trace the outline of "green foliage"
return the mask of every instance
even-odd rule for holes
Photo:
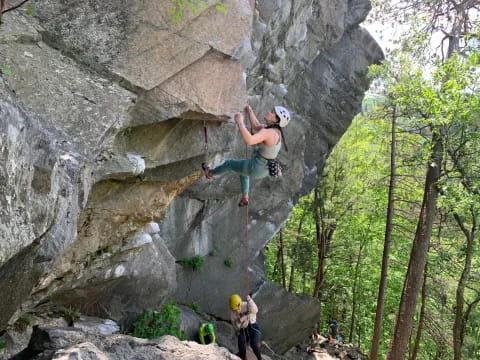
[[[80,318],[80,314],[74,307],[70,306],[66,307],[62,307],[60,310],[61,316],[67,321],[70,326],[73,326],[73,323],[79,319]]]
[[[31,318],[29,314],[22,314],[17,321],[24,324],[29,325],[31,322]]]
[[[233,265],[233,263],[232,259],[228,258],[224,261],[225,266],[230,267],[234,266]]]
[[[455,213],[467,231],[477,228],[480,205],[480,92],[479,49],[470,48],[468,53],[454,54],[443,62],[437,61],[424,63],[421,57],[412,60],[411,54],[396,52],[396,57],[370,68],[369,76],[377,78],[383,92],[376,99],[366,98],[363,115],[357,117],[331,153],[317,188],[319,195],[318,204],[313,193],[299,200],[283,230],[283,237],[286,284],[289,291],[312,295],[318,263],[316,241],[316,213],[320,215],[320,230],[334,227],[325,269],[325,277],[320,295],[322,304],[321,327],[324,332],[331,319],[340,320],[342,333],[346,341],[352,340],[368,352],[372,335],[377,295],[384,238],[389,169],[391,118],[395,115],[397,122],[397,184],[394,195],[395,211],[387,290],[379,358],[385,358],[393,330],[423,196],[425,176],[431,153],[433,134],[441,135],[444,143],[443,164],[433,164],[442,168],[442,176],[439,185],[438,213],[428,256],[428,296],[426,304],[427,317],[418,359],[453,359],[451,340],[456,304],[455,296],[467,254],[465,235],[454,218]],[[475,241],[471,270],[465,290],[464,313],[469,304],[480,304],[480,249]],[[480,352],[480,333],[476,325],[480,312],[477,307],[472,307],[466,326],[464,352],[465,358],[472,359]],[[281,283],[280,258],[280,238],[276,236],[266,250],[266,266],[268,278]],[[423,36],[414,41],[424,41]],[[418,323],[418,312],[414,324]]]
[[[228,9],[226,4],[221,3],[217,3],[215,7],[217,11],[218,11],[224,14],[225,16],[228,12]]]
[[[28,327],[26,326],[30,325],[32,320],[29,314],[22,314],[15,323],[14,326],[17,331],[23,331]]]
[[[26,7],[26,11],[28,15],[33,16],[35,15],[35,11],[31,4],[27,4]]]
[[[2,350],[6,348],[7,346],[7,345],[6,341],[2,340],[0,340],[0,350]]]
[[[176,261],[176,262],[185,267],[189,267],[193,269],[195,271],[201,271],[202,268],[205,260],[203,256],[197,255],[191,258],[184,258]]]
[[[175,6],[170,9],[170,14],[174,22],[177,23],[182,20],[183,16],[184,16],[186,11],[190,11],[192,15],[196,15],[198,11],[206,8],[209,0],[174,0]],[[215,9],[220,12],[224,14],[228,14],[228,9],[226,4],[220,2],[215,5]]]
[[[192,14],[196,14],[199,8],[203,9],[206,8],[207,0],[175,0],[175,6],[170,9],[170,14],[174,22],[178,22],[183,18],[185,10],[190,10]]]
[[[439,184],[438,217],[435,221],[428,259],[426,317],[418,359],[452,359],[452,330],[457,306],[456,294],[466,261],[468,248],[464,232],[477,231],[480,212],[480,96],[479,29],[478,25],[466,38],[461,54],[440,52],[436,45],[431,45],[431,29],[451,35],[455,10],[448,1],[438,0],[423,2],[385,0],[374,2],[374,16],[385,23],[391,23],[392,18],[402,23],[408,22],[408,34],[396,38],[394,50],[387,50],[387,60],[381,65],[371,66],[368,76],[375,78],[377,97],[364,100],[362,116],[357,117],[331,153],[317,188],[319,201],[311,194],[299,200],[283,230],[283,255],[280,251],[280,236],[275,237],[266,250],[267,277],[282,283],[280,260],[284,258],[287,290],[312,295],[318,263],[316,243],[316,229],[323,236],[330,226],[334,230],[326,261],[325,276],[319,297],[322,303],[321,330],[333,319],[340,320],[342,333],[347,341],[352,340],[368,351],[371,342],[376,305],[372,299],[376,299],[383,247],[388,179],[389,147],[392,116],[397,120],[397,186],[395,190],[395,215],[380,354],[379,358],[385,358],[391,338],[412,244],[419,217],[427,166],[441,166],[442,176]],[[463,352],[465,359],[477,358],[480,351],[479,310],[476,304],[480,303],[480,251],[476,238],[471,268],[465,289],[464,316],[468,305],[469,317],[466,324]],[[441,138],[444,147],[442,164],[430,163],[434,136]],[[478,23],[478,13],[475,20],[466,18],[465,27]],[[415,338],[418,319],[417,313],[411,339]],[[315,225],[317,215],[321,220]],[[469,1],[465,6],[474,6]]]
[[[11,76],[13,73],[12,69],[9,67],[5,65],[0,65],[0,73],[3,73],[9,76]]]
[[[198,304],[194,303],[192,303],[191,305],[190,303],[190,308],[197,313],[200,311],[200,308]]]
[[[216,256],[218,252],[217,251],[216,249],[212,249],[209,253],[208,255],[214,257],[212,256]]]
[[[474,1],[463,2],[461,7],[451,7],[451,0],[433,0],[423,1],[401,0],[372,1],[373,8],[369,16],[369,21],[373,21],[387,28],[393,28],[395,35],[391,46],[394,50],[387,48],[387,56],[395,57],[395,50],[401,50],[408,53],[411,57],[423,61],[435,61],[445,56],[445,47],[440,50],[446,43],[444,36],[436,36],[440,34],[448,34],[453,37],[452,32],[454,19],[459,22],[455,25],[455,30],[461,32],[463,38],[468,33],[468,29],[473,27],[473,34],[478,31],[478,2]],[[458,20],[464,14],[471,14],[463,21]]]
[[[151,339],[160,337],[164,335],[171,335],[185,341],[187,337],[185,332],[181,330],[179,325],[180,311],[174,301],[169,301],[164,305],[160,311],[149,309],[139,317],[137,321],[133,325],[133,330],[132,335],[136,337]]]

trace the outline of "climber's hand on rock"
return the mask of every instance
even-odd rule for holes
[[[234,118],[236,122],[239,126],[243,124],[244,121],[243,116],[241,113],[237,113]]]

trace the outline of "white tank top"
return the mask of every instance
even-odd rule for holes
[[[281,148],[281,139],[279,139],[278,143],[272,146],[269,146],[264,143],[263,142],[259,144],[259,152],[261,156],[267,159],[275,159],[277,156]],[[280,133],[279,136],[280,138]]]

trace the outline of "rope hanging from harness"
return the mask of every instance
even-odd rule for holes
[[[245,227],[246,225],[245,234],[245,247],[246,267],[246,294],[250,294],[249,269],[249,236],[248,232],[249,218],[249,214],[248,205],[247,203],[245,211],[246,215],[246,220]]]

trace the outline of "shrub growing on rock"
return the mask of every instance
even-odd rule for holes
[[[185,267],[191,267],[195,272],[196,270],[201,271],[205,258],[199,255],[197,255],[191,258],[184,258],[176,261],[178,263]]]
[[[187,339],[186,333],[180,329],[179,323],[180,317],[180,311],[174,301],[169,301],[164,305],[160,311],[149,309],[139,317],[137,321],[133,325],[133,330],[132,335],[136,337],[151,339],[160,337],[164,335],[171,335],[183,340]]]

